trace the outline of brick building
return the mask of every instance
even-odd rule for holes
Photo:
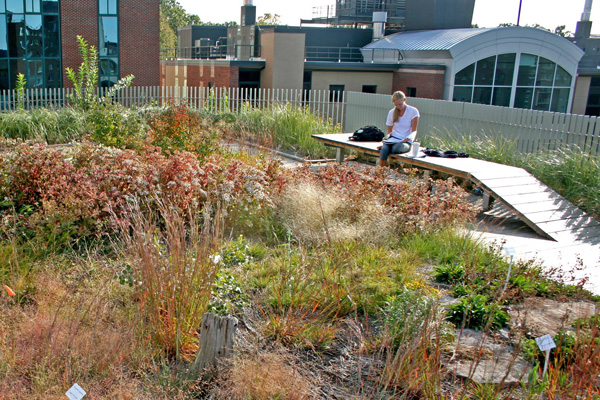
[[[76,36],[83,36],[88,43],[97,47],[99,55],[99,85],[109,87],[121,77],[131,74],[135,75],[134,85],[147,86],[156,86],[160,84],[159,11],[159,0],[0,0],[0,90],[14,89],[17,75],[24,74],[29,88],[59,88],[71,86],[64,73],[66,67],[77,68],[81,62]]]

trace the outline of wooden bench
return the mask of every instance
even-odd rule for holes
[[[440,172],[467,180],[484,190],[484,209],[488,208],[492,198],[497,200],[518,216],[524,222],[540,235],[553,240],[569,240],[573,241],[600,242],[600,223],[580,210],[557,193],[542,183],[524,169],[472,158],[451,158],[428,157],[422,151],[416,157],[395,154],[390,156],[405,164]],[[381,142],[356,142],[348,140],[352,133],[342,134],[333,134],[311,135],[317,140],[325,144],[336,148],[336,161],[343,162],[346,149],[378,156]]]

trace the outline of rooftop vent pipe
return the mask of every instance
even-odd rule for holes
[[[373,41],[383,38],[385,30],[385,24],[387,21],[387,12],[373,12],[373,18],[372,16],[373,26]]]
[[[591,34],[592,21],[590,21],[590,17],[592,5],[592,0],[585,0],[584,10],[581,17],[581,21],[577,22],[575,34],[575,39],[580,39],[589,38]]]
[[[582,21],[590,21],[590,17],[592,5],[592,0],[586,0],[585,3],[583,12],[581,18]]]
[[[244,5],[248,6],[252,6],[253,4],[253,0],[244,0]]]

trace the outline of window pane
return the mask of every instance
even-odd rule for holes
[[[570,89],[566,88],[560,89],[554,89],[552,99],[551,111],[562,112],[567,112],[567,108],[569,97]]]
[[[514,69],[516,54],[503,54],[498,56],[495,78],[495,85],[506,86],[512,86],[513,77],[514,73]]]
[[[99,46],[99,56],[118,55],[118,24],[117,17],[100,17],[99,32],[99,37],[100,41]]]
[[[23,0],[6,0],[6,10],[7,12],[18,13],[24,13]]]
[[[496,56],[492,56],[478,61],[476,66],[475,85],[493,85],[494,70],[495,66]]]
[[[117,9],[117,0],[108,0],[108,13],[112,15],[116,15],[118,14]]]
[[[512,88],[508,87],[495,87],[493,92],[492,105],[500,106],[504,106],[506,107],[510,106],[510,99]]]
[[[26,36],[27,50],[26,57],[41,57],[43,53],[42,26],[42,18],[40,14],[36,15],[26,15]]]
[[[6,11],[5,6],[5,2],[4,0],[0,0],[0,13],[4,13]]]
[[[25,19],[24,15],[20,14],[7,14],[7,37],[9,45],[9,57],[23,57],[25,54]]]
[[[27,83],[29,88],[44,88],[44,79],[43,62],[40,60],[28,60],[27,77]]]
[[[46,87],[51,88],[58,88],[62,87],[61,81],[62,77],[60,65],[60,60],[56,59],[55,60],[49,59],[45,59],[45,81]]]
[[[4,58],[8,56],[8,43],[6,39],[7,30],[6,27],[6,19],[4,15],[0,15],[0,57]]]
[[[100,79],[100,87],[105,88],[106,88],[114,86],[117,82],[118,78],[116,76],[110,77],[112,76],[101,76]]]
[[[60,41],[59,24],[59,20],[58,16],[52,15],[45,15],[43,18],[44,40],[44,55],[47,57],[58,57],[60,54]]]
[[[26,6],[26,12],[31,13],[40,13],[40,0],[25,0]]]
[[[528,54],[522,54],[521,56],[517,81],[517,86],[534,86],[535,78],[537,63],[537,56],[532,55]]]
[[[25,74],[27,73],[26,68],[26,63],[24,59],[13,59],[9,61],[10,69],[10,86],[13,90],[16,86],[16,78],[19,73]]]
[[[533,88],[517,88],[515,95],[514,107],[519,108],[530,109],[531,107],[533,92]]]
[[[9,75],[8,64],[8,60],[0,60],[0,90],[6,90],[10,89],[9,84]]]
[[[532,109],[545,111],[549,110],[550,106],[550,101],[552,90],[549,88],[536,88],[534,93],[534,97],[532,107]]]
[[[492,88],[490,87],[476,87],[474,88],[473,97],[473,103],[486,104],[490,104],[491,102]]]
[[[100,75],[118,75],[118,59],[114,58],[112,59],[101,59],[99,65]]]
[[[571,75],[565,70],[561,67],[559,65],[557,68],[554,86],[565,86],[570,87],[571,83]]]
[[[473,83],[474,74],[475,68],[475,64],[472,64],[458,72],[455,76],[455,80],[454,84],[457,85],[472,85]]]
[[[471,102],[472,100],[472,94],[473,88],[469,86],[469,87],[454,87],[453,101],[467,102]]]
[[[536,82],[536,86],[552,86],[554,79],[554,75],[556,64],[550,60],[540,57],[538,70]]]
[[[48,14],[57,14],[58,12],[58,0],[42,0],[42,7],[43,13]]]
[[[99,0],[99,14],[108,14],[108,11],[107,0]]]

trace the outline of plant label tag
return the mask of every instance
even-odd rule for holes
[[[547,351],[556,347],[556,345],[553,339],[550,335],[545,335],[543,336],[535,339],[536,342],[541,352],[542,351]]]
[[[81,400],[86,394],[86,392],[76,383],[66,392],[66,396],[71,400]]]
[[[506,247],[505,246],[504,251],[508,256],[515,256],[516,254],[516,250],[512,247]]]

